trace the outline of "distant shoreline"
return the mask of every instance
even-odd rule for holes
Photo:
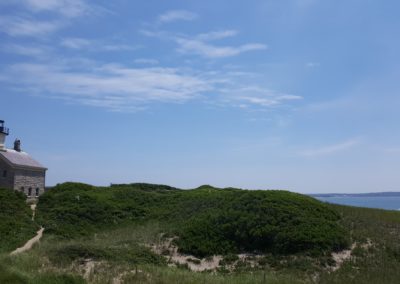
[[[316,197],[400,197],[400,192],[375,192],[371,193],[357,193],[359,194],[353,193],[348,193],[350,194],[342,193],[336,193],[316,194],[309,194],[309,196]]]

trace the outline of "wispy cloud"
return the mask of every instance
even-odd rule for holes
[[[11,44],[7,44],[2,46],[1,45],[1,50],[6,52],[30,57],[38,58],[47,57],[47,55],[51,52],[51,48],[47,47],[48,46],[36,45],[31,45]]]
[[[341,143],[320,147],[315,148],[306,150],[299,153],[301,156],[314,157],[328,155],[347,150],[353,147],[358,144],[359,144],[359,140],[355,139],[352,139]]]
[[[211,58],[218,58],[235,56],[240,54],[244,52],[267,49],[267,46],[265,44],[255,43],[249,43],[238,46],[218,46],[209,42],[211,41],[223,39],[229,37],[233,37],[237,35],[239,31],[233,30],[219,30],[217,31],[212,31],[207,33],[203,33],[191,38],[189,37],[178,37],[175,39],[179,46],[177,50],[182,53],[189,54],[196,54],[204,57]]]
[[[245,52],[257,50],[262,50],[267,48],[267,46],[263,44],[256,43],[246,44],[238,46],[219,46],[213,45],[197,39],[190,39],[180,38],[176,40],[179,46],[177,50],[182,53],[189,54],[195,54],[210,58],[218,58],[235,56]]]
[[[220,30],[218,31],[214,31],[206,33],[200,34],[197,36],[195,37],[199,40],[206,41],[221,39],[229,37],[237,36],[238,32],[237,30]]]
[[[141,48],[141,46],[130,45],[126,44],[104,44],[99,47],[99,50],[108,51],[129,51],[136,50]]]
[[[223,30],[213,31],[196,35],[192,37],[188,36],[176,35],[160,31],[141,30],[140,33],[149,37],[154,37],[162,39],[173,40],[178,44],[177,51],[186,54],[194,54],[209,58],[219,58],[236,56],[242,53],[251,51],[267,49],[267,45],[260,43],[249,43],[237,46],[218,46],[209,42],[222,39],[238,35],[238,31],[234,30]]]
[[[25,8],[30,10],[33,12],[53,12],[58,13],[66,17],[77,17],[82,15],[88,12],[92,9],[89,5],[87,5],[85,1],[79,0],[17,0],[13,2],[18,2],[24,6]]]
[[[154,102],[173,103],[183,103],[193,99],[217,105],[250,109],[255,107],[260,108],[269,108],[288,104],[302,97],[273,91],[254,86],[242,86],[237,74],[232,77],[227,73],[221,72],[206,72],[192,70],[184,68],[150,67],[141,68],[129,67],[118,64],[103,64],[93,61],[68,59],[68,61],[46,61],[46,63],[27,63],[10,65],[1,72],[2,76],[0,80],[3,84],[30,94],[55,99],[60,99],[68,102],[103,108],[114,111],[135,111],[143,108]],[[138,59],[137,62],[152,63],[145,60]]]
[[[72,23],[73,18],[81,17],[88,14],[100,14],[104,12],[110,12],[102,7],[93,4],[89,5],[83,0],[10,0],[6,1],[0,2],[0,6],[10,6],[14,9],[11,15],[0,17],[0,31],[14,37],[21,36],[39,37],[43,38],[45,36],[55,32]]]
[[[277,92],[272,90],[257,86],[250,86],[242,87],[234,83],[227,88],[220,91],[223,93],[223,101],[229,102],[233,105],[242,108],[255,108],[253,107],[268,108],[275,107],[283,105],[292,101],[296,101],[304,99],[303,97],[298,95],[294,95]],[[235,74],[234,77],[238,77]],[[234,81],[233,77],[231,80]]]
[[[168,23],[178,21],[190,21],[195,20],[198,16],[198,15],[192,12],[184,10],[171,10],[162,14],[158,17],[158,21],[161,23]]]
[[[145,58],[137,58],[139,59],[135,59],[134,62],[138,64],[155,65],[156,65],[160,62],[159,61],[155,59]]]
[[[83,38],[65,38],[63,39],[62,39],[60,44],[65,47],[67,48],[79,50],[86,49],[84,50],[97,51],[122,51],[135,50],[141,47],[137,46],[133,46],[125,44],[112,44],[108,43],[105,41],[95,40],[91,40]]]
[[[247,103],[266,107],[281,105],[284,101],[297,100],[304,99],[300,96],[292,95],[268,95],[270,96],[262,97],[248,96],[238,97],[237,99]],[[244,106],[243,103],[242,106]]]
[[[93,67],[89,70],[78,72],[72,72],[73,66],[63,66],[39,64],[16,64],[8,68],[8,76],[2,79],[10,83],[14,80],[19,88],[23,87],[37,94],[93,106],[98,106],[120,111],[131,109],[152,101],[169,102],[181,102],[195,98],[213,87],[205,80],[193,75],[183,74],[179,70],[170,68],[129,68],[118,65],[100,65]]]
[[[81,38],[66,38],[61,41],[61,45],[68,48],[75,49],[81,49],[87,47],[91,45],[91,41]]]
[[[29,36],[33,37],[46,35],[54,32],[63,26],[63,22],[59,21],[41,21],[29,18],[15,16],[13,17],[4,17],[0,18],[0,31],[1,31],[11,36]]]

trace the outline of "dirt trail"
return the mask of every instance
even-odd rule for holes
[[[95,263],[94,261],[90,259],[86,259],[85,261],[84,268],[84,274],[83,276],[85,280],[89,280],[90,277],[93,272],[95,267]]]
[[[351,258],[353,250],[357,247],[357,243],[356,242],[351,245],[350,249],[335,253],[332,253],[332,257],[335,261],[336,264],[331,268],[332,273],[333,272],[337,270],[341,267],[343,263]],[[359,245],[361,248],[366,250],[367,249],[374,245],[370,239],[367,239],[367,242]]]
[[[31,204],[30,209],[31,207],[32,213],[32,221],[34,221],[35,217],[36,208],[36,204]]]
[[[44,229],[42,226],[37,232],[35,237],[34,237],[26,242],[23,247],[18,248],[12,252],[11,251],[10,255],[14,255],[30,250],[35,243],[39,242],[43,234]],[[31,204],[32,215],[32,219],[33,221],[35,217],[36,205],[36,204]]]
[[[17,249],[10,253],[10,255],[14,255],[30,250],[35,243],[39,242],[43,234],[44,228],[42,227],[37,233],[37,235],[31,239],[26,242],[25,245]]]

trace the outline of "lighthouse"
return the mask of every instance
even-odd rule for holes
[[[5,146],[6,136],[10,135],[9,134],[9,129],[4,126],[4,121],[2,120],[0,120],[0,151],[4,151],[5,150]]]
[[[30,198],[35,198],[44,192],[45,186],[45,177],[47,169],[21,149],[21,141],[18,139],[15,140],[13,149],[6,148],[6,138],[9,134],[9,129],[5,127],[5,122],[0,119],[0,188],[7,188],[19,191],[25,194]]]

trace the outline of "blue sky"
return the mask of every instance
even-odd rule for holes
[[[4,119],[11,131],[7,141],[9,147],[17,136],[22,140],[22,148],[49,168],[47,181],[49,185],[67,181],[78,181],[101,185],[128,182],[152,182],[187,188],[207,184],[247,188],[284,189],[305,193],[318,192],[362,192],[400,190],[400,137],[399,132],[400,108],[400,36],[399,1],[334,0],[162,1],[4,0],[0,2],[0,119]]]

